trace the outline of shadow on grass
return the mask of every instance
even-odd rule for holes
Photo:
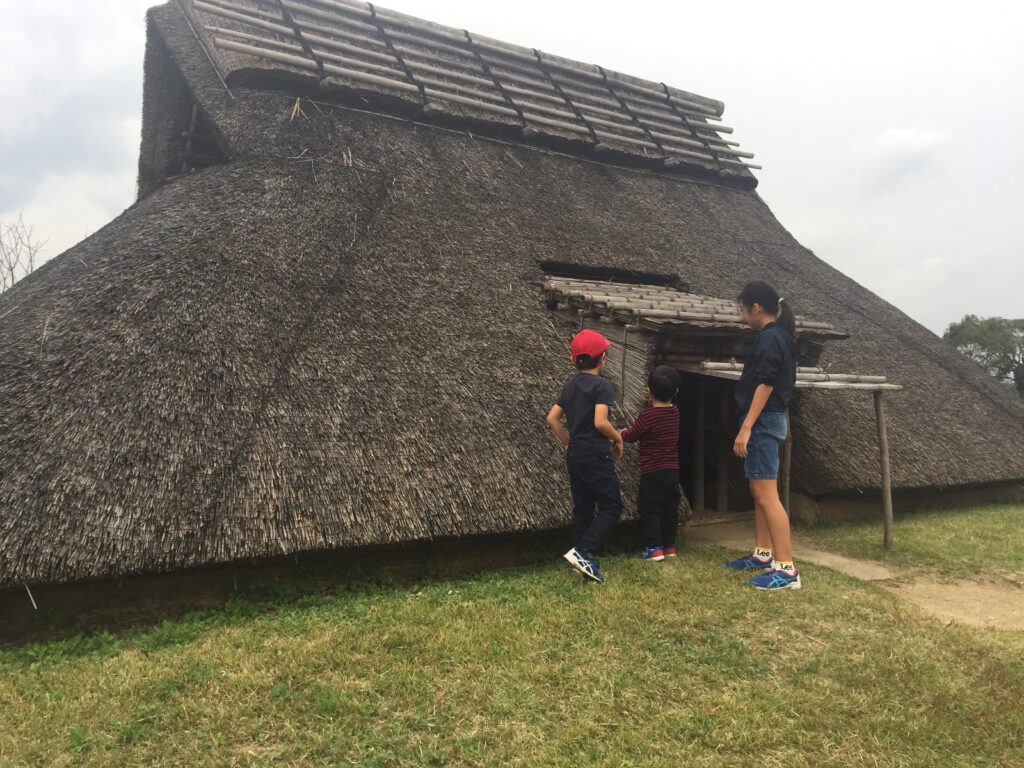
[[[73,658],[110,656],[131,649],[148,652],[188,643],[211,629],[240,625],[258,617],[324,606],[342,595],[349,604],[394,590],[433,585],[469,576],[520,569],[527,571],[556,563],[570,543],[566,531],[464,541],[441,542],[410,547],[317,554],[292,562],[281,560],[156,576],[142,576],[116,581],[32,589],[39,610],[33,608],[24,589],[0,591],[0,666],[29,668]],[[622,523],[607,548],[610,555],[632,552],[636,532],[634,523]]]

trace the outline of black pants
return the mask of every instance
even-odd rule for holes
[[[620,518],[622,507],[619,482],[613,460],[609,454],[574,453],[571,445],[567,453],[567,467],[570,480],[573,507],[571,529],[574,545],[577,549],[590,554],[597,554]]]
[[[639,487],[638,508],[638,515],[645,547],[675,547],[680,518],[679,507],[681,496],[678,470],[662,470],[641,476]]]

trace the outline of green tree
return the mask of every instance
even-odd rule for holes
[[[1014,387],[1020,396],[1024,398],[1024,319],[984,318],[967,314],[961,321],[950,324],[942,337],[985,368],[990,374]]]

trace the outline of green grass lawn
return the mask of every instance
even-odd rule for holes
[[[719,567],[725,551],[696,548],[674,562],[652,564],[616,556],[606,561],[607,585],[584,585],[560,563],[413,586],[370,584],[256,604],[243,601],[116,637],[102,634],[0,652],[0,765],[7,766],[749,766],[1024,766],[1024,656],[1019,635],[991,633],[933,622],[886,592],[809,564],[801,570],[806,585],[800,592],[761,593],[742,586],[743,577]]]
[[[897,517],[894,526],[894,545],[888,552],[882,545],[881,523],[877,522],[814,527],[801,533],[824,548],[854,557],[874,560],[901,567],[919,568],[955,577],[968,577],[980,574],[1000,575],[1024,584],[1024,504],[1002,504],[968,509],[913,513]]]

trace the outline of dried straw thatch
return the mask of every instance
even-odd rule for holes
[[[752,277],[775,281],[807,316],[843,329],[851,338],[826,344],[820,366],[887,376],[907,388],[889,402],[894,483],[898,489],[986,483],[1024,478],[1024,407],[974,365],[903,314],[817,259],[782,228],[759,197],[741,186],[642,167],[617,155],[597,164],[586,146],[575,156],[512,138],[481,137],[476,117],[473,130],[427,126],[421,104],[412,122],[401,98],[360,85],[357,111],[342,84],[329,94],[301,67],[229,69],[201,45],[192,6],[175,2],[150,11],[139,201],[117,219],[0,297],[0,586],[120,576],[316,550],[562,527],[568,504],[560,452],[542,419],[568,369],[563,343],[575,327],[545,306],[543,261],[678,276],[697,293],[728,298]],[[794,412],[802,437],[795,445],[794,483],[811,495],[877,486],[877,457],[870,397],[807,391]],[[284,1],[286,9],[342,3]]]

